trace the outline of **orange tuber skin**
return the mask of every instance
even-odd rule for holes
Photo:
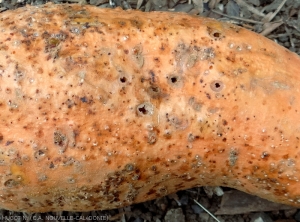
[[[300,207],[300,74],[300,60],[298,56],[262,36],[236,26],[205,18],[192,17],[188,15],[162,12],[145,13],[137,11],[127,11],[95,8],[91,6],[46,4],[48,5],[26,7],[0,14],[0,207],[11,210],[28,212],[65,211],[86,211],[116,208],[160,197],[176,191],[203,185],[232,187],[273,201]]]

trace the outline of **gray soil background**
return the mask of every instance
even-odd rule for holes
[[[54,212],[34,214],[15,212],[0,209],[0,222],[9,221],[36,221],[40,222],[45,221],[51,222],[70,221],[107,221],[130,222],[210,222],[216,221],[227,222],[300,222],[300,209],[296,209],[288,206],[272,203],[229,188],[221,187],[201,187],[178,192],[159,199],[142,203],[119,209],[102,211],[83,212]],[[46,2],[63,3],[73,3],[88,4],[108,8],[121,7],[124,9],[137,9],[143,11],[169,11],[184,12],[189,14],[210,17],[223,21],[232,23],[243,27],[261,34],[294,52],[300,55],[300,0],[71,0],[67,1],[61,0],[0,0],[0,13],[4,11],[21,7],[27,4],[34,5],[45,4]]]

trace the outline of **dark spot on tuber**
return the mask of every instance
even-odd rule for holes
[[[53,162],[51,162],[49,166],[50,170],[51,169],[55,167]]]
[[[120,82],[125,83],[127,80],[127,78],[125,77],[121,77],[120,80]]]
[[[5,146],[9,146],[11,144],[15,142],[13,141],[7,141],[5,145]]]
[[[19,183],[16,181],[12,179],[8,179],[10,180],[5,181],[4,186],[10,188],[17,186]]]
[[[88,102],[88,99],[86,97],[82,97],[80,98],[81,102],[86,103]]]
[[[217,80],[212,82],[211,81],[210,87],[213,91],[218,92],[220,92],[224,87],[224,85],[221,81]]]
[[[130,172],[134,170],[135,168],[133,164],[129,163],[130,164],[126,164],[125,167],[125,171]]]
[[[224,38],[225,36],[219,31],[209,27],[207,29],[209,35],[216,40],[220,40]]]
[[[162,96],[161,91],[159,87],[155,85],[153,85],[147,88],[147,92],[152,99],[158,99]]]
[[[144,102],[146,103],[143,103],[137,106],[137,114],[141,116],[150,115],[152,115],[154,111],[153,105],[150,103]]]
[[[67,135],[65,135],[59,131],[55,131],[54,134],[54,144],[60,147],[60,152],[64,152],[67,146],[68,140],[66,136]]]
[[[45,156],[45,152],[42,150],[37,150],[34,154],[35,159],[39,159],[44,156]]]
[[[180,76],[176,75],[172,75],[168,77],[167,76],[168,82],[168,84],[172,86],[173,87],[181,87],[183,84],[182,78]]]
[[[148,137],[148,143],[152,145],[156,143],[157,139],[157,135],[156,132],[149,132]]]
[[[235,165],[238,158],[238,151],[236,149],[232,148],[231,149],[229,153],[229,162],[230,166],[234,166]]]

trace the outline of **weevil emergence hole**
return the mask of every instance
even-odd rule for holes
[[[144,106],[142,107],[141,107],[138,109],[140,113],[144,114],[145,115],[146,115],[148,111],[147,110]]]
[[[125,77],[121,77],[120,80],[120,82],[125,83],[127,80],[127,78]]]
[[[182,80],[180,76],[174,75],[172,75],[166,78],[168,78],[168,83],[173,86],[177,87],[181,87],[182,85]]]
[[[219,32],[215,32],[214,34],[213,32],[213,36],[216,38],[220,38],[221,36],[221,34]]]
[[[170,78],[172,83],[176,83],[177,81],[177,77],[172,77]]]
[[[216,40],[220,40],[225,37],[224,36],[220,31],[219,31],[212,28],[208,27],[208,29],[207,29],[210,36]]]
[[[212,90],[216,92],[220,92],[224,87],[224,84],[220,81],[214,81],[212,82],[211,82],[210,86]]]
[[[137,111],[138,115],[143,116],[148,115],[152,115],[154,110],[153,105],[150,103],[143,103],[139,105],[138,104]]]

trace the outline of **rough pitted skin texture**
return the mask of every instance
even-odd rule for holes
[[[145,13],[134,11],[99,9],[91,6],[46,4],[38,7],[28,7],[1,13],[0,22],[0,207],[16,211],[39,212],[64,210],[73,211],[85,211],[116,208],[160,197],[179,190],[206,185],[218,185],[232,187],[277,202],[300,207],[300,149],[299,145],[300,131],[299,119],[300,109],[300,61],[299,57],[263,37],[242,28],[208,19],[179,14],[159,12]]]

